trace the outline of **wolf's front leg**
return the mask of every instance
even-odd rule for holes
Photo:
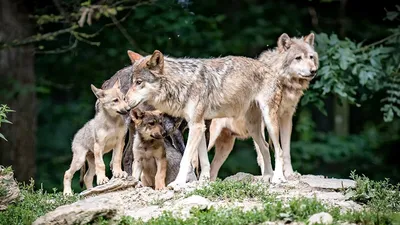
[[[280,138],[282,146],[283,154],[283,162],[284,174],[287,179],[294,179],[299,177],[300,175],[299,173],[295,173],[293,170],[291,162],[290,148],[290,144],[292,128],[292,117],[293,113],[284,113],[280,118],[279,122],[280,128]]]
[[[189,172],[191,160],[195,158],[194,157],[198,158],[198,148],[201,140],[205,130],[204,120],[202,120],[202,122],[195,123],[189,122],[189,132],[188,139],[185,151],[183,155],[182,159],[180,163],[180,168],[177,176],[175,180],[168,185],[169,186],[173,187],[185,184],[187,179],[187,176]]]
[[[97,185],[101,185],[107,183],[109,180],[105,173],[105,165],[103,160],[103,156],[104,144],[96,142],[95,141],[94,148],[95,167],[96,175],[96,181]]]
[[[278,105],[274,104],[269,104],[265,102],[260,102],[259,106],[260,106],[263,115],[264,121],[267,127],[269,135],[272,141],[274,146],[275,156],[275,170],[271,182],[274,183],[280,183],[287,182],[283,172],[283,152],[279,142],[279,126],[278,109]]]
[[[163,158],[156,158],[155,160],[156,162],[157,170],[155,178],[155,190],[160,190],[164,188],[165,188],[165,182],[167,170],[167,161],[166,157],[161,157]]]
[[[122,160],[123,151],[124,143],[124,138],[120,138],[117,143],[116,146],[113,151],[112,159],[113,171],[112,169],[113,177],[118,178],[125,178],[128,176],[127,172],[123,171],[122,170],[121,166]]]
[[[142,185],[142,184],[139,180],[139,179],[141,176],[143,169],[142,161],[141,157],[138,156],[134,154],[134,159],[132,167],[133,175],[134,179],[137,181],[139,181],[138,185],[135,187],[141,187]]]
[[[201,169],[201,172],[199,180],[202,181],[209,181],[210,179],[210,163],[208,157],[208,153],[206,144],[205,133],[203,132],[201,136],[201,139],[199,144],[198,151]]]

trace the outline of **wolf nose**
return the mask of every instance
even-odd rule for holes
[[[315,75],[317,71],[314,69],[310,71],[311,75],[315,76],[313,75]]]
[[[164,137],[166,137],[167,133],[166,131],[162,131],[161,135]]]

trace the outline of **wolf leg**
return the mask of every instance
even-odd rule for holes
[[[64,195],[68,195],[72,194],[71,183],[71,181],[75,172],[79,170],[83,165],[85,163],[87,151],[86,149],[80,146],[76,146],[73,150],[73,156],[71,164],[69,169],[65,172],[64,176],[63,185],[64,185],[63,192]]]
[[[203,132],[201,135],[201,140],[198,147],[198,151],[201,169],[201,172],[199,180],[202,181],[209,181],[210,179],[210,163],[208,157],[208,153],[206,143],[205,133]]]
[[[157,168],[157,170],[155,178],[155,190],[160,190],[164,188],[165,188],[165,182],[167,170],[167,161],[166,157],[162,157],[164,158],[157,158],[155,159]]]
[[[87,156],[86,158],[88,162],[88,169],[85,175],[84,176],[84,183],[86,187],[86,189],[89,189],[93,187],[93,183],[94,175],[96,174],[95,167],[95,162],[94,155],[92,154],[87,154]]]
[[[198,158],[198,149],[201,140],[204,135],[205,126],[204,124],[204,120],[201,120],[201,122],[195,123],[189,122],[189,132],[187,144],[182,159],[180,163],[180,168],[177,176],[175,180],[168,185],[168,186],[173,187],[181,185],[186,183],[188,172],[189,174],[190,165],[191,161],[194,157]]]
[[[290,148],[290,144],[292,128],[292,115],[294,114],[286,113],[280,117],[280,137],[282,146],[283,154],[283,164],[284,174],[287,179],[293,179],[299,176],[300,174],[295,173],[293,170],[291,162]]]
[[[113,177],[118,178],[126,178],[128,174],[124,170],[123,172],[121,167],[123,151],[124,144],[124,140],[125,136],[123,134],[122,138],[121,136],[117,142],[116,146],[113,151],[112,158],[113,163],[113,167],[112,174],[113,172]]]
[[[94,153],[95,165],[96,177],[96,181],[97,185],[101,185],[107,183],[109,180],[105,173],[105,165],[103,159],[103,155],[104,145],[102,145],[96,142],[94,145]]]
[[[279,125],[278,110],[278,106],[274,105],[270,107],[265,101],[259,101],[259,105],[263,115],[264,121],[267,127],[269,135],[271,139],[274,146],[275,156],[275,169],[271,183],[279,183],[288,182],[284,176],[283,171],[283,152],[279,142]],[[276,98],[279,98],[279,95],[277,95]]]
[[[223,129],[221,133],[217,136],[215,143],[215,154],[213,160],[211,164],[211,181],[215,181],[218,175],[218,173],[221,167],[231,152],[233,148],[235,141],[236,138],[232,135],[231,134],[229,130],[225,129]],[[212,134],[210,130],[210,136],[211,138]]]

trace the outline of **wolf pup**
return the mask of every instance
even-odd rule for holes
[[[160,111],[172,116],[185,118],[189,125],[189,134],[186,148],[180,166],[180,170],[175,181],[168,185],[173,187],[185,183],[190,165],[190,161],[194,167],[199,159],[201,169],[200,180],[210,180],[210,164],[208,159],[205,135],[205,120],[224,117],[245,118],[248,132],[260,149],[264,164],[263,175],[268,179],[272,176],[272,183],[286,182],[283,172],[282,152],[279,141],[278,103],[282,100],[280,93],[275,91],[279,87],[280,82],[267,66],[258,60],[239,56],[229,56],[212,59],[179,59],[165,56],[159,51],[155,50],[152,55],[144,57],[129,50],[128,54],[133,64],[133,70],[132,85],[126,95],[126,99],[131,109],[145,100]],[[262,133],[261,125],[263,118],[273,143],[276,156],[275,172],[272,168],[268,146]]]
[[[164,115],[157,110],[153,110],[149,111],[141,109],[141,107],[137,107],[129,112],[135,127],[135,132],[132,151],[134,156],[133,173],[136,179],[140,178],[142,186],[148,186],[159,190],[165,187],[165,185],[171,183],[177,176],[182,155],[178,149],[174,148],[167,138],[165,140],[165,131],[162,124],[163,118]],[[188,182],[195,181],[196,177],[192,170],[188,175]]]
[[[129,109],[127,104],[124,100],[124,96],[120,90],[120,83],[119,78],[112,88],[105,90],[99,89],[91,84],[91,89],[99,101],[99,112],[76,133],[73,140],[72,145],[73,158],[70,167],[64,174],[64,195],[71,194],[71,181],[74,173],[84,165],[86,158],[89,166],[84,178],[85,185],[89,190],[93,185],[93,178],[95,174],[97,178],[97,185],[105,184],[109,180],[105,174],[105,167],[103,159],[103,154],[113,150],[113,177],[126,177],[127,173],[121,170],[121,163],[124,144],[124,139],[127,129],[125,124],[121,115],[126,115]]]
[[[312,33],[302,38],[290,38],[287,34],[283,33],[279,38],[275,49],[262,52],[259,58],[261,62],[270,67],[275,77],[280,77],[280,85],[273,90],[282,95],[281,101],[277,102],[279,110],[278,112],[279,120],[280,139],[283,151],[283,155],[278,155],[275,157],[282,157],[284,174],[286,178],[290,179],[299,176],[299,174],[294,173],[291,162],[290,151],[290,143],[292,128],[292,118],[303,92],[308,88],[310,82],[316,75],[319,65],[318,54],[314,49],[314,34]],[[210,139],[208,151],[215,145],[215,155],[211,165],[211,179],[214,181],[221,166],[232,150],[234,141],[236,137],[243,139],[249,137],[243,120],[232,118],[219,118],[213,120],[210,126]],[[256,145],[259,165],[263,168],[260,154]]]

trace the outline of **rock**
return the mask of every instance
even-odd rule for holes
[[[308,224],[332,224],[333,222],[333,218],[330,214],[325,212],[321,212],[313,215],[308,219]]]
[[[125,214],[125,215],[130,216],[136,219],[141,219],[145,222],[146,222],[151,219],[151,218],[160,216],[162,213],[162,212],[159,206],[153,206],[155,205],[151,206],[140,208],[137,210],[127,211]]]
[[[6,168],[2,166],[0,166],[0,211],[5,210],[9,204],[18,200],[20,195],[20,190],[19,190],[17,182],[15,181],[13,172],[10,168]]]
[[[121,218],[119,217],[124,214],[123,206],[123,202],[122,198],[115,195],[103,195],[99,196],[92,197],[67,205],[61,206],[50,212],[38,218],[32,225],[63,224],[69,225],[82,224],[86,224],[93,221],[99,217],[103,217],[111,220],[111,221],[117,221]]]
[[[195,207],[200,209],[201,210],[207,209],[212,203],[207,199],[201,196],[196,195],[192,195],[194,196],[191,196],[182,200],[175,202],[175,206],[173,207],[173,211],[176,212],[180,212],[182,217],[185,218],[189,217],[191,209]]]
[[[81,196],[87,196],[95,194],[106,193],[125,189],[130,187],[134,187],[139,182],[136,180],[131,176],[130,176],[126,178],[114,178],[114,177],[108,182],[106,184],[100,185],[84,191],[79,194]]]
[[[352,180],[348,179],[347,179],[325,178],[321,176],[307,175],[305,175],[300,178],[300,181],[306,183],[312,187],[314,188],[327,189],[331,189],[336,190],[344,188],[353,188],[356,186],[356,182]]]
[[[241,172],[239,172],[236,174],[225,178],[224,181],[238,181],[251,182],[255,180],[255,178],[252,174]]]

